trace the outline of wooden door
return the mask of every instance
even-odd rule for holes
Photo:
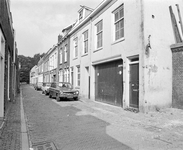
[[[130,64],[130,84],[129,82],[130,86],[129,84],[130,88],[130,93],[129,91],[130,95],[130,107],[138,108],[139,106],[139,65],[138,63],[136,64]]]

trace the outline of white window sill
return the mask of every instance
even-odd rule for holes
[[[89,54],[87,53],[86,53],[81,56],[82,57],[87,56]]]
[[[115,41],[110,45],[112,45],[116,44],[125,40],[124,36],[123,38],[119,39]]]
[[[75,58],[72,59],[74,60],[79,59],[77,58],[79,57],[75,57]]]
[[[103,49],[103,47],[101,47],[97,49],[92,52],[96,52],[99,51]]]

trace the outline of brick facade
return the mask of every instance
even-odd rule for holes
[[[172,96],[172,107],[183,109],[183,91],[182,93],[183,89],[183,44],[176,44],[171,46],[172,54],[173,71],[173,88],[172,93],[173,91]]]

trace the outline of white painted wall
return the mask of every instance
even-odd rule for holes
[[[182,16],[183,6],[183,1],[179,0],[164,0],[160,1],[156,0],[116,0],[118,1],[113,1],[104,9],[93,18],[91,22],[81,28],[71,35],[70,51],[71,67],[74,67],[74,86],[76,86],[76,66],[81,65],[81,82],[80,91],[81,95],[85,96],[87,95],[86,84],[86,72],[85,67],[89,66],[89,74],[91,77],[91,98],[95,100],[95,68],[94,64],[102,62],[102,60],[109,61],[111,58],[116,59],[123,59],[123,81],[124,86],[123,101],[123,107],[129,107],[129,71],[130,57],[137,56],[139,57],[139,107],[141,111],[147,111],[155,108],[171,106],[172,98],[172,56],[170,48],[171,44],[175,43],[169,10],[169,6],[172,5],[177,19],[178,17],[175,4],[179,4]],[[122,4],[124,4],[124,38],[114,42],[114,20],[113,11]],[[95,24],[101,20],[103,20],[103,48],[96,50],[96,30]],[[87,29],[89,29],[89,54],[83,57],[81,53],[82,47],[82,33]],[[73,40],[78,36],[78,52],[79,50],[78,58],[73,58],[74,45]],[[148,37],[150,37],[150,49],[148,55],[146,53],[146,46],[148,43]]]
[[[74,73],[73,78],[74,76],[74,84],[73,84],[75,88],[76,88],[80,91],[80,95],[84,97],[87,97],[88,95],[88,85],[86,88],[86,84],[89,84],[85,82],[89,81],[87,80],[85,75],[86,73],[86,67],[89,67],[89,69],[91,65],[90,61],[91,43],[91,26],[89,21],[88,23],[83,26],[83,27],[73,34],[71,35],[70,42],[70,67],[73,67]],[[83,34],[87,29],[88,31],[88,52],[87,54],[83,54]],[[76,58],[74,58],[74,40],[77,36],[78,40],[78,57]],[[77,83],[77,66],[80,65],[80,85],[78,88]]]
[[[93,33],[92,36],[92,51],[91,62],[99,61],[103,59],[106,59],[112,57],[116,58],[115,57],[119,59],[120,54],[121,55],[120,59],[123,59],[123,79],[124,83],[123,102],[124,107],[126,107],[129,103],[128,104],[129,98],[129,91],[128,87],[129,81],[128,83],[129,74],[127,69],[128,67],[128,57],[137,55],[141,55],[142,45],[141,18],[141,5],[140,1],[132,0],[119,0],[109,6],[105,11],[95,17],[92,22]],[[124,3],[124,38],[121,39],[117,41],[114,41],[114,18],[113,11],[117,8]],[[103,20],[103,48],[97,51],[95,47],[96,43],[95,24],[101,20]],[[94,99],[95,95],[95,69],[93,65],[91,74],[91,98]],[[143,79],[140,79],[140,83],[141,81]],[[140,69],[140,73],[141,75],[141,71]],[[110,60],[105,60],[108,61]]]
[[[4,117],[4,69],[5,53],[5,39],[1,30],[0,28],[0,118],[3,117]]]
[[[144,90],[145,88],[144,97],[144,103],[147,109],[154,109],[164,107],[170,107],[172,103],[172,53],[170,49],[170,45],[175,43],[171,20],[170,15],[169,8],[170,4],[173,8],[173,11],[176,17],[178,24],[178,15],[177,10],[175,4],[179,4],[181,11],[183,12],[183,0],[162,0],[160,1],[156,0],[150,1],[144,1],[144,36],[145,46],[148,42],[148,37],[150,34],[150,42],[151,48],[149,51],[149,56],[146,55],[144,58]],[[183,18],[183,14],[181,12],[181,14]]]

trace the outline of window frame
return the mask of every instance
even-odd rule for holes
[[[67,82],[69,82],[70,78],[69,68],[65,69],[67,70]]]
[[[89,33],[87,29],[84,33],[83,31],[83,54],[88,54],[88,44],[89,46],[88,42],[88,38],[89,36],[88,35]]]
[[[62,60],[63,55],[62,48],[60,50],[60,64],[64,63],[63,62],[63,58]]]
[[[77,37],[73,40],[74,42],[74,57],[72,58],[77,58],[78,56],[78,37]]]
[[[81,73],[81,72],[80,68],[81,70],[80,66],[76,66],[77,73],[76,76],[76,86],[80,87],[80,83],[81,75],[80,77]]]
[[[62,81],[67,82],[67,69],[65,67],[64,72],[64,80]]]
[[[99,20],[101,21],[97,22],[95,26],[96,26],[96,49],[99,49],[103,47],[103,20]],[[100,41],[99,38],[100,34],[101,36]],[[101,42],[101,44],[98,43]]]
[[[70,67],[70,82],[73,86],[74,82],[74,67]]]
[[[63,69],[59,70],[59,82],[62,82],[62,70]]]
[[[114,17],[113,16],[114,22],[114,41],[117,41],[123,38],[124,38],[124,4],[121,5],[113,11],[113,15]]]
[[[67,51],[67,43],[64,48],[64,62],[67,62],[67,54],[68,56]]]

